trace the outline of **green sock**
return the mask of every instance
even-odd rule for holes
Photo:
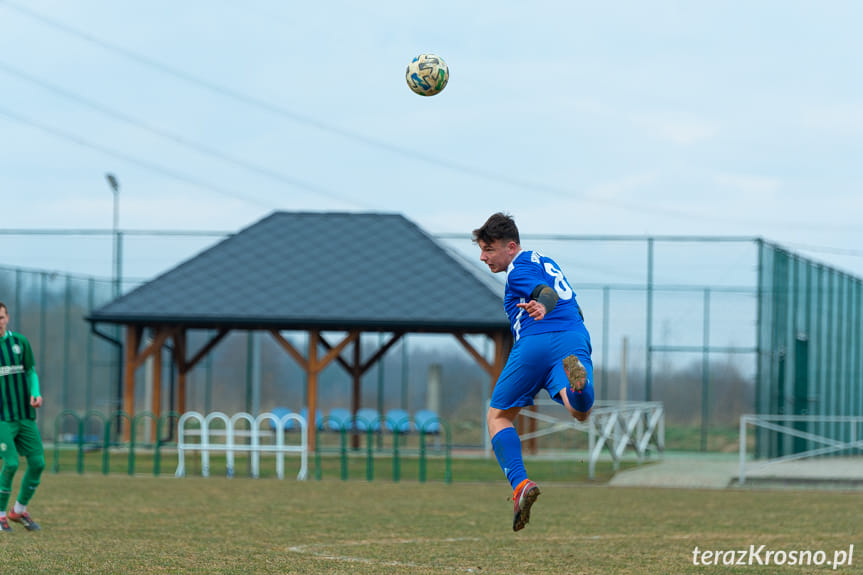
[[[45,466],[44,455],[40,455],[30,456],[27,459],[28,464],[26,472],[23,476],[17,501],[26,507],[40,483],[41,475]]]
[[[0,472],[0,509],[5,513],[10,499],[12,483],[17,467],[13,468],[8,463],[3,466],[2,472]]]

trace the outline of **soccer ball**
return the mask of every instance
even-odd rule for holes
[[[432,96],[442,91],[447,84],[449,77],[449,70],[445,61],[439,56],[432,54],[421,54],[412,60],[407,67],[406,76],[407,83],[411,90],[417,94],[424,96]]]

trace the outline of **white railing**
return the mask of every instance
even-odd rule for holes
[[[791,415],[767,415],[745,414],[740,417],[739,448],[739,483],[744,485],[747,471],[747,429],[749,425],[779,434],[802,439],[810,445],[817,445],[817,447],[773,458],[761,460],[750,465],[750,471],[763,468],[772,464],[823,455],[848,450],[863,448],[863,440],[858,440],[857,435],[858,426],[863,425],[863,416]],[[823,427],[829,424],[836,424],[829,435],[822,433],[815,433],[798,429],[799,424],[817,424]],[[835,436],[848,437],[848,440],[835,439]]]
[[[307,431],[307,421],[297,413],[286,414],[280,418],[268,411],[255,417],[248,413],[242,412],[229,416],[221,412],[213,412],[205,416],[195,411],[183,413],[178,422],[178,466],[174,476],[179,477],[185,476],[185,450],[200,451],[202,476],[208,477],[210,470],[210,452],[224,452],[226,456],[227,477],[233,477],[235,453],[251,453],[251,472],[253,477],[260,477],[260,453],[276,453],[276,470],[279,480],[284,478],[284,453],[299,453],[301,457],[301,467],[296,479],[303,480],[307,479],[308,456]],[[287,423],[290,419],[298,422],[300,443],[288,445],[285,441]],[[273,429],[260,429],[265,422],[271,422]],[[185,428],[189,422],[196,422],[197,426],[190,429]],[[245,421],[247,425],[238,430],[237,423],[241,421]],[[261,442],[262,438],[268,440],[274,437],[275,443]],[[222,423],[217,428],[212,427],[213,421]],[[248,442],[237,442],[237,438],[248,439]],[[186,441],[191,437],[197,438],[196,442]]]
[[[589,444],[588,474],[591,479],[595,477],[595,465],[606,448],[611,457],[615,471],[618,467],[628,448],[634,451],[640,464],[652,446],[658,454],[664,451],[665,432],[664,405],[660,402],[610,401],[597,401],[594,406],[587,421],[582,423],[572,418],[563,406],[551,400],[536,400],[537,407],[554,406],[561,412],[561,417],[553,416],[526,408],[521,410],[520,414],[548,425],[535,431],[519,435],[522,441],[568,430],[587,432]]]

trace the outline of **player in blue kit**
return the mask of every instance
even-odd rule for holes
[[[514,344],[504,368],[494,387],[487,417],[488,430],[496,457],[513,489],[514,512],[513,531],[519,531],[528,523],[532,506],[540,493],[539,486],[528,478],[523,462],[520,438],[515,430],[514,421],[522,407],[532,405],[539,389],[545,389],[552,399],[565,406],[572,416],[582,422],[588,418],[594,399],[590,338],[572,288],[558,265],[551,259],[535,251],[526,251],[521,248],[518,229],[512,217],[501,213],[494,213],[481,228],[473,230],[473,240],[481,249],[481,259],[493,273],[506,272],[504,307],[511,323]]]

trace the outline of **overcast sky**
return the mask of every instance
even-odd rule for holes
[[[401,213],[432,233],[468,233],[494,211],[512,212],[524,234],[687,234],[759,236],[858,275],[863,275],[863,78],[861,74],[863,3],[852,1],[621,2],[461,0],[414,3],[392,0],[295,2],[210,0],[126,2],[111,0],[0,0],[0,191],[6,228],[111,228],[113,198],[104,173],[114,173],[120,183],[120,226],[124,229],[239,230],[275,210],[380,211]],[[412,94],[405,83],[404,70],[413,55],[434,51],[448,61],[452,75],[444,92],[429,99]],[[51,268],[73,244],[53,239],[50,244],[17,236],[13,252],[26,253],[28,267]],[[80,261],[81,272],[108,274],[109,262],[100,253],[95,269]]]

